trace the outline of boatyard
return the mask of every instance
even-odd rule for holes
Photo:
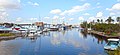
[[[95,53],[95,55],[99,54],[103,55],[107,55],[107,53],[109,53],[104,51],[104,46],[107,42],[107,40],[103,38],[98,37],[100,36],[95,36],[90,34],[80,33],[82,32],[78,31],[78,28],[73,28],[71,29],[63,30],[59,31],[55,31],[43,32],[43,33],[36,36],[21,36],[14,39],[12,39],[5,41],[7,40],[2,40],[0,43],[0,47],[2,50],[2,51],[0,50],[0,54],[3,54],[8,55],[6,54],[13,55],[36,55],[34,54],[41,55],[50,55],[52,54],[57,55],[61,54],[59,55],[65,55],[63,54],[68,55],[70,54],[75,55],[79,55],[83,54],[90,55],[88,54],[94,55]],[[8,53],[4,53],[4,51],[8,51]],[[14,48],[14,49],[11,48],[15,47]],[[8,44],[9,43],[11,44]]]
[[[120,0],[73,0],[0,0],[0,55],[120,55]]]
[[[105,50],[104,47],[105,49],[104,44],[105,46],[108,42],[107,38],[105,38],[99,35],[96,35],[88,33],[83,33],[82,30],[78,30],[81,28],[77,27],[71,27],[71,29],[68,25],[66,28],[64,26],[58,29],[54,27],[50,28],[51,29],[45,28],[42,29],[44,30],[41,30],[33,28],[31,32],[30,30],[28,31],[22,32],[17,31],[17,34],[15,30],[13,31],[15,32],[11,32],[9,33],[14,33],[15,35],[15,33],[19,36],[11,37],[13,38],[9,37],[6,38],[0,37],[4,39],[0,39],[1,40],[0,43],[0,48],[4,49],[5,50],[0,50],[0,54],[7,55],[7,54],[12,55],[36,55],[34,54],[41,55],[50,55],[52,54],[57,55],[61,54],[59,55],[67,55],[65,54],[70,55],[68,54],[77,55],[83,55],[81,54],[90,55],[88,54],[92,55],[96,54],[95,55],[99,54],[102,55],[106,55],[111,53],[115,54],[119,54],[120,52],[119,53],[120,50],[114,50],[119,52],[110,52],[109,50]],[[3,53],[4,51],[8,51],[10,53]],[[14,47],[16,49],[11,49]],[[62,49],[64,48],[65,50]],[[4,43],[4,47],[3,45]],[[18,45],[19,43],[19,47]],[[6,49],[5,47],[6,45]],[[47,50],[47,54],[46,52]],[[9,43],[11,44],[8,44]],[[94,48],[95,47],[97,48]]]

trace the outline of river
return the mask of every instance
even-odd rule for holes
[[[90,34],[86,34],[81,32],[82,31],[78,31],[78,29],[69,29],[71,30],[61,31],[54,31],[48,32],[41,34],[40,35],[33,38],[29,37],[19,37],[15,39],[9,40],[4,40],[0,41],[0,55],[116,55],[120,53],[120,52],[116,52],[118,53],[111,51],[113,52],[107,51],[105,51],[103,47],[105,47],[103,46],[107,43],[106,38]]]

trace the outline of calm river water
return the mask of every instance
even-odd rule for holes
[[[0,55],[119,55],[119,51],[115,52],[105,51],[104,48],[103,48],[107,41],[105,41],[105,38],[100,38],[99,36],[95,36],[90,34],[86,34],[82,33],[76,29],[70,29],[72,30],[62,31],[57,31],[44,33],[40,35],[33,38],[29,37],[21,37],[14,39],[10,40],[6,40],[0,41]]]

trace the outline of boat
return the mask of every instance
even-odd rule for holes
[[[48,29],[51,31],[58,31],[60,29],[58,28],[59,27],[53,26]]]
[[[12,28],[8,28],[3,26],[0,26],[0,32],[11,32],[12,30]]]
[[[14,25],[13,27],[12,25],[12,32],[15,33],[24,32],[25,33],[29,31],[28,28],[23,27],[18,25]]]
[[[44,27],[43,32],[47,32],[51,29],[46,28],[45,29]]]
[[[104,47],[105,50],[117,50],[120,46],[120,40],[118,39],[108,39],[108,42]]]

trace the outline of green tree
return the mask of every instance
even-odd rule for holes
[[[112,24],[110,23],[115,21],[111,18],[113,17],[107,17],[109,18],[105,21],[109,23],[107,24]]]
[[[119,27],[120,25],[120,17],[117,17],[116,21],[117,19],[117,22],[119,22]]]
[[[97,20],[98,24],[100,21],[98,18]]]
[[[101,23],[103,23],[103,19],[101,19]]]

